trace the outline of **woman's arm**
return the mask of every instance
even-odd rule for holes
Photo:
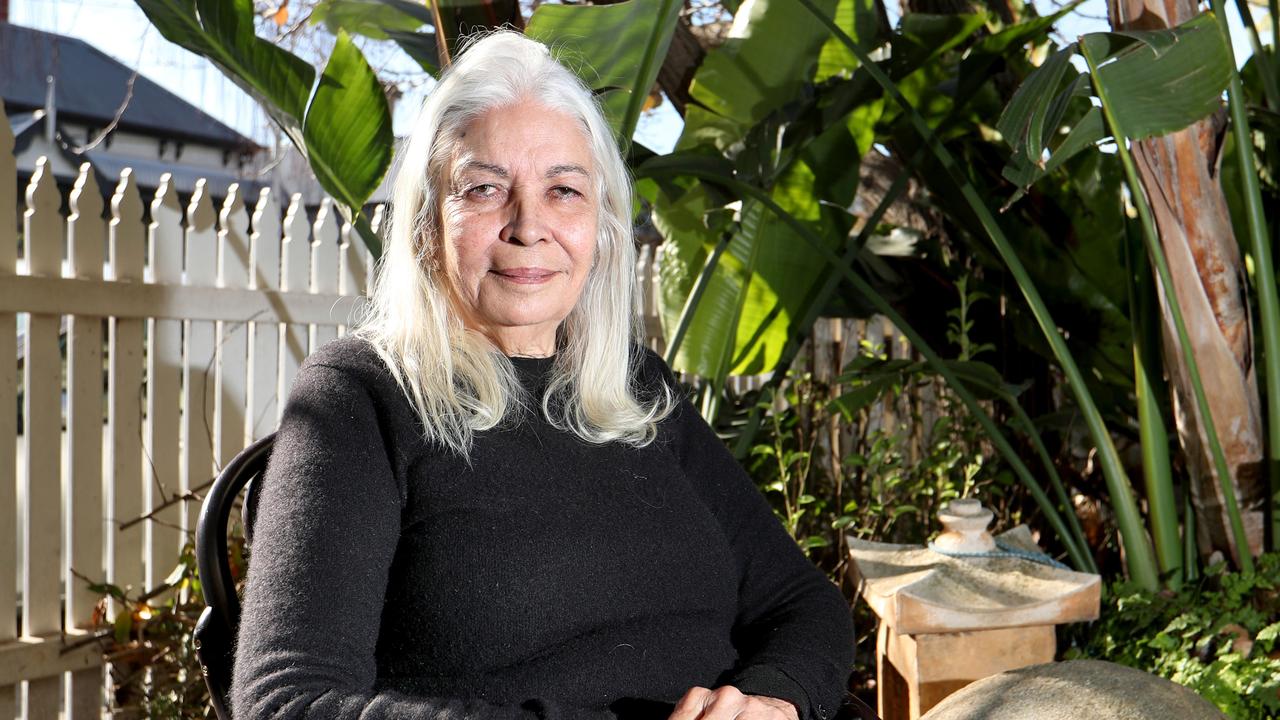
[[[474,699],[413,696],[394,691],[375,691],[375,651],[390,566],[399,536],[403,492],[392,471],[376,405],[364,381],[349,371],[309,361],[299,373],[282,418],[269,466],[262,483],[234,666],[231,705],[237,720],[381,720],[385,719],[516,720],[549,719],[613,720],[613,714],[561,707],[535,698],[519,705],[497,705]]]
[[[854,638],[849,608],[841,592],[811,563],[774,515],[766,499],[727,448],[687,400],[682,400],[669,422],[668,437],[683,469],[720,523],[732,547],[739,575],[739,608],[732,639],[740,654],[739,666],[722,684],[736,687],[745,694],[769,696],[791,701],[799,710],[801,720],[832,718],[845,698],[853,660]],[[669,385],[678,388],[663,360],[651,353],[650,362],[656,362]]]

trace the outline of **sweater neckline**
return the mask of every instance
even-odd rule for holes
[[[507,356],[520,379],[525,386],[531,389],[541,387],[549,375],[556,359],[555,355],[544,357]]]

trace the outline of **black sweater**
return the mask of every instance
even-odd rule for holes
[[[306,360],[291,391],[261,490],[234,669],[232,705],[237,720],[295,719],[582,720],[666,720],[674,704],[690,687],[731,685],[746,693],[793,701],[803,719],[832,717],[844,697],[853,651],[852,626],[844,598],[793,542],[742,468],[686,400],[661,424],[658,440],[641,450],[617,443],[594,446],[549,425],[536,410],[477,436],[470,462],[424,443],[413,409],[370,345],[351,336],[327,344]],[[524,387],[537,394],[552,360],[514,358]],[[675,382],[656,353],[642,351],[637,383]]]

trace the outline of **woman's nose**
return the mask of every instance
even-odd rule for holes
[[[545,217],[547,210],[539,203],[537,198],[528,197],[521,193],[515,193],[511,201],[509,218],[500,236],[503,241],[525,245],[530,245],[540,241],[549,239],[549,228]]]

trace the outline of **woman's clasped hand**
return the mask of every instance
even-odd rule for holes
[[[689,689],[677,703],[669,720],[799,720],[797,708],[788,701],[766,696],[746,695],[731,685],[713,689],[695,686]]]

